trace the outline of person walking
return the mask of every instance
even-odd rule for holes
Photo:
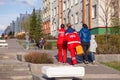
[[[5,33],[4,35],[4,39],[8,39],[8,35]]]
[[[25,35],[26,41],[26,48],[28,51],[29,47],[29,36],[27,31],[26,33],[26,37]]]
[[[85,64],[86,64],[90,63],[88,61],[88,57],[87,52],[89,48],[90,44],[91,34],[89,29],[88,28],[87,24],[83,24],[82,27],[82,28],[79,32],[79,34],[81,41],[82,46],[84,51],[83,60]]]
[[[68,28],[65,33],[65,37],[67,42],[68,50],[70,51],[71,59],[71,64],[73,65],[77,64],[76,55],[76,46],[80,45],[80,38],[78,34],[75,29],[74,30],[69,22],[67,25]]]
[[[95,35],[91,35],[90,46],[89,50],[90,52],[90,60],[91,60],[94,65],[95,63],[95,58],[94,53],[96,53],[97,43],[95,39]]]
[[[61,62],[65,64],[66,63],[67,55],[67,45],[65,41],[65,25],[63,24],[61,24],[61,27],[58,31],[58,37],[57,41],[58,53],[58,62]]]
[[[46,41],[45,42],[45,38],[41,38],[40,42],[39,43],[39,47],[44,50],[44,46]]]

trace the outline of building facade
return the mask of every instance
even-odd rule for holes
[[[13,20],[11,24],[10,22],[10,26],[6,26],[8,27],[4,30],[4,34],[8,34],[6,35],[10,34],[11,31],[12,35],[14,35],[15,24]]]
[[[43,13],[42,17],[43,23],[43,28],[42,28],[44,32],[46,35],[50,34],[50,1],[52,0],[43,0],[43,12],[41,13]]]
[[[71,23],[73,28],[74,28],[78,31],[81,29],[82,25],[83,22],[89,25],[89,18],[86,17],[89,16],[89,9],[88,11],[90,4],[89,6],[89,2],[92,0],[86,0],[85,2],[82,0],[52,0],[51,3],[51,14],[52,12],[51,17],[51,26],[50,24],[51,28],[51,35],[56,36],[57,36],[57,30],[59,29],[60,25],[60,24],[65,23],[63,24]],[[85,14],[87,15],[83,15],[83,11],[84,11],[83,9],[84,5],[82,4],[85,4],[85,10],[86,10],[84,14]]]
[[[57,32],[59,28],[62,23],[66,24],[70,22],[71,23],[73,28],[74,28],[78,31],[82,28],[82,24],[85,23],[89,26],[89,29],[91,29],[91,33],[94,34],[105,34],[106,32],[106,26],[108,29],[111,25],[111,18],[116,16],[119,17],[119,15],[120,15],[118,10],[117,10],[119,7],[120,1],[118,0],[50,0],[50,30],[51,35],[56,37],[57,36]],[[44,12],[43,15],[45,15]],[[117,14],[117,15],[114,14],[118,13]],[[44,7],[43,10],[45,9]],[[108,30],[110,33],[109,29]]]
[[[7,34],[7,36],[10,32],[10,26],[7,26],[5,30],[4,29],[4,34]]]
[[[97,34],[111,34],[112,32],[111,26],[112,27],[117,25],[113,25],[113,18],[115,20],[116,18],[119,22],[120,16],[120,10],[119,12],[120,6],[120,0],[91,0],[93,1],[92,4],[95,4],[96,8],[96,10],[95,8],[92,9],[93,13],[92,11],[93,16],[96,15],[96,19],[94,21],[94,18],[92,18],[92,22],[93,26],[92,24],[93,27],[91,31],[92,33]],[[94,7],[94,5],[92,6]],[[95,12],[93,11],[95,10]]]

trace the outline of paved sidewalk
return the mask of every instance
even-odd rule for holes
[[[99,63],[97,63],[94,65],[90,63],[88,64],[83,64],[79,63],[75,66],[81,66],[85,67],[85,76],[81,79],[79,78],[74,80],[120,80],[120,71],[118,71],[109,67],[103,65]],[[52,50],[42,50],[43,52],[47,52],[51,54],[53,54],[54,58],[57,56],[57,51],[56,50],[50,51]],[[58,63],[56,59],[55,64],[58,65],[62,65]],[[70,56],[68,52],[68,59],[70,59]],[[66,62],[71,62],[69,60]],[[68,63],[65,65],[70,65]]]
[[[115,70],[111,68],[105,66],[98,63],[94,64],[96,65],[90,64],[77,64],[77,66],[81,66],[85,67],[85,76],[81,79],[74,79],[77,80],[120,80],[120,71]],[[42,51],[52,54],[54,58],[56,59],[57,54],[57,50],[28,50],[28,51],[24,49],[21,45],[19,45],[16,39],[9,39],[8,41],[7,39],[8,47],[9,48],[0,48],[0,54],[7,53],[16,53],[14,54],[21,52],[28,52],[31,51],[29,52],[34,51]],[[55,60],[55,64],[58,65],[58,64],[57,60]],[[70,58],[69,53],[68,54],[68,58]]]
[[[23,52],[26,50],[20,45],[19,44],[16,39],[7,39],[6,41],[8,44],[8,48],[6,47],[7,48],[1,47],[0,50],[0,54],[3,53],[10,53]]]

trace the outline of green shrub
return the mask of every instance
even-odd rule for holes
[[[107,45],[105,39],[106,41],[105,36],[106,35],[96,35],[96,40],[98,45],[97,52],[95,53],[102,54],[120,54],[120,35],[119,35],[113,34],[115,35],[108,35],[108,40]]]
[[[47,42],[45,46],[45,49],[52,49],[53,47],[52,42]]]
[[[51,63],[52,64],[53,63],[53,59],[51,55],[47,53],[33,52],[31,52],[27,54],[24,56],[26,62],[29,62],[39,64],[46,64]]]
[[[46,35],[45,38],[51,40],[56,40],[58,38],[54,38],[56,37],[50,35]]]

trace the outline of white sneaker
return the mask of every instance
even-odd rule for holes
[[[95,61],[93,61],[92,64],[95,64]]]

